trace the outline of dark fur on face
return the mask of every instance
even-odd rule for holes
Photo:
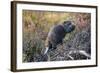
[[[65,21],[63,24],[65,32],[68,33],[72,32],[75,28],[75,24],[74,26],[71,21]]]
[[[75,25],[73,25],[71,21],[65,21],[61,24],[63,25],[56,25],[53,27],[51,29],[48,34],[46,41],[46,47],[45,54],[46,54],[48,50],[52,49],[56,49],[56,48],[58,44],[62,44],[64,38],[66,34],[71,32],[75,29]]]

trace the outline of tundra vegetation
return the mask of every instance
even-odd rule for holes
[[[25,62],[34,62],[49,61],[53,61],[76,60],[84,60],[91,59],[91,14],[89,13],[67,12],[61,12],[45,11],[37,11],[27,10],[23,10],[22,18],[23,28],[23,48],[22,61]],[[52,27],[52,26],[60,24],[64,23],[62,22],[64,21],[68,21],[66,20],[70,21],[69,20],[73,22],[76,27],[74,31],[70,33],[66,34],[65,38],[63,39],[63,43],[62,45],[58,45],[56,49],[55,50],[51,50],[47,55],[43,55],[43,52],[45,48],[45,41],[47,37],[48,33]]]

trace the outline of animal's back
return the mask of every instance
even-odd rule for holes
[[[62,25],[56,25],[51,28],[49,33],[48,34],[47,41],[50,41],[48,42],[55,45],[53,46],[55,46],[60,43],[62,43],[62,41],[66,34],[64,29]]]

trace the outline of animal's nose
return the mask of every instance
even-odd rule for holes
[[[75,28],[75,25],[72,25],[72,30],[76,29]]]

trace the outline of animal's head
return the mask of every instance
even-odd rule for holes
[[[63,24],[64,28],[66,32],[66,33],[70,33],[71,32],[75,29],[75,25],[70,21],[64,21]]]

